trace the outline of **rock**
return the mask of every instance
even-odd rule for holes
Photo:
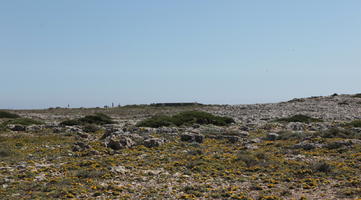
[[[354,141],[350,139],[345,139],[347,140],[342,140],[329,143],[325,145],[326,148],[331,149],[335,149],[343,147],[351,147],[353,146],[355,142]]]
[[[121,173],[123,174],[129,171],[123,166],[115,166],[110,168],[112,169],[110,171],[114,173]]]
[[[241,131],[239,134],[240,137],[248,137],[250,135],[249,132],[245,131]]]
[[[279,138],[279,134],[275,133],[268,133],[266,136],[265,140],[272,141],[274,141],[278,139]]]
[[[161,127],[156,129],[156,133],[161,134],[167,134],[174,133],[178,132],[178,129],[174,127]]]
[[[317,148],[321,148],[323,145],[322,144],[314,143],[308,141],[305,141],[301,142],[292,146],[292,148],[297,149],[311,150]]]
[[[253,144],[246,144],[245,147],[246,149],[251,150],[255,150],[259,148],[259,147]]]
[[[181,141],[192,142],[203,143],[204,139],[204,135],[192,133],[187,133],[183,134],[179,137],[181,137]]]
[[[42,130],[44,127],[45,126],[39,125],[29,125],[31,126],[27,126],[26,129],[27,132],[34,132]]]
[[[163,144],[164,144],[164,139],[154,138],[149,138],[151,139],[144,140],[144,141],[143,145],[149,148],[158,147]]]
[[[305,130],[305,125],[303,123],[297,122],[292,122],[288,123],[286,127],[288,130],[297,131],[301,131]]]
[[[82,132],[82,129],[80,127],[72,126],[66,126],[65,128],[65,132],[68,133],[75,133]]]
[[[228,140],[229,143],[236,143],[240,141],[240,138],[237,136],[224,136],[224,138]]]
[[[106,146],[114,150],[118,150],[126,148],[129,148],[135,145],[134,141],[130,138],[125,136],[123,136],[119,138],[115,137],[110,138],[106,143]]]
[[[84,151],[91,148],[91,146],[83,142],[76,142],[73,147],[72,149],[75,153],[76,152]]]
[[[86,139],[91,137],[90,134],[82,132],[78,132],[77,135],[78,136],[81,138],[82,138]]]
[[[52,129],[53,133],[58,133],[65,132],[63,128],[61,127],[55,127],[53,128]]]
[[[252,139],[248,142],[253,143],[260,143],[261,141],[261,139],[259,138],[256,138]]]
[[[26,131],[26,127],[22,125],[16,124],[15,125],[11,124],[6,127],[8,128],[12,131]]]

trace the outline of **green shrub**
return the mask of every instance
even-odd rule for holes
[[[322,120],[320,119],[313,118],[305,115],[299,114],[297,115],[295,115],[290,117],[277,119],[276,121],[279,122],[300,122],[305,123],[318,122],[322,122]]]
[[[3,124],[1,125],[5,126],[11,124],[17,124],[26,126],[33,125],[39,125],[44,123],[42,122],[37,120],[25,118],[17,118],[19,119],[14,119],[3,122]]]
[[[351,97],[357,98],[361,98],[361,93],[359,93],[354,95]]]
[[[181,126],[183,125],[190,126],[194,124],[211,124],[219,126],[224,126],[236,122],[232,119],[233,118],[216,116],[206,112],[198,111],[185,111],[187,112],[182,112],[178,114],[171,116],[158,115],[142,121],[137,124],[138,127],[151,127],[156,128],[164,126]]]
[[[332,128],[325,131],[320,132],[319,135],[324,138],[342,138],[357,139],[361,138],[361,134],[347,129],[333,128]]]
[[[246,152],[240,152],[236,159],[234,160],[239,161],[240,161],[244,163],[247,167],[251,167],[259,164],[259,160],[254,154]]]
[[[69,126],[78,125],[96,124],[98,125],[110,124],[114,123],[110,117],[102,113],[97,113],[93,115],[89,115],[79,119],[67,120],[64,121],[59,124],[61,125]]]
[[[361,128],[361,120],[355,120],[351,122],[346,124],[346,126],[355,127]]]
[[[279,136],[278,139],[281,140],[300,140],[305,138],[306,136],[306,134],[302,132],[298,132],[284,131],[280,131],[282,132],[278,132]]]
[[[94,133],[100,130],[100,129],[97,125],[91,124],[86,124],[88,125],[84,125],[82,129],[84,131],[88,133]]]
[[[333,167],[329,164],[324,161],[319,162],[313,163],[313,165],[311,166],[314,172],[330,173],[332,171]]]
[[[0,118],[20,118],[20,116],[16,114],[5,111],[0,111]]]

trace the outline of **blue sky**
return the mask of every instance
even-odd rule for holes
[[[0,89],[1,93],[0,108],[44,108],[57,106],[88,107],[109,105],[113,102],[117,104],[135,104],[161,102],[194,102],[228,104],[275,102],[293,98],[336,93],[360,93],[361,78],[361,1],[355,0],[342,1],[336,0],[305,0],[301,1],[277,0],[222,1],[204,0],[144,1],[92,0],[65,0],[59,1],[37,0],[0,0]]]

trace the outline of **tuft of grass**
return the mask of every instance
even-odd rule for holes
[[[20,118],[20,116],[16,114],[5,111],[0,111],[0,118]]]
[[[323,122],[323,120],[310,117],[306,115],[298,114],[299,115],[295,115],[290,117],[277,119],[276,122],[300,122],[304,123],[319,122]]]
[[[102,113],[97,113],[93,115],[88,115],[82,118],[69,120],[66,120],[60,123],[60,125],[72,126],[75,125],[82,125],[95,124],[100,125],[109,124],[113,124],[112,118]]]
[[[180,126],[184,125],[186,126],[190,126],[194,124],[211,124],[219,126],[225,126],[227,125],[235,122],[232,118],[226,117],[216,116],[206,112],[198,111],[185,111],[172,116],[158,115],[142,121],[137,124],[138,127],[149,127],[156,128],[164,126]]]

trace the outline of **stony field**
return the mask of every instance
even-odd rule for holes
[[[335,95],[325,97],[313,97],[272,104],[238,105],[188,105],[128,106],[112,108],[74,109],[57,108],[42,110],[13,110],[0,112],[0,199],[171,199],[245,199],[262,200],[289,199],[361,199],[361,95]]]

